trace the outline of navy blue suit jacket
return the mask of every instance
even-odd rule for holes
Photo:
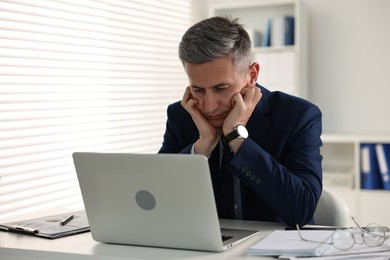
[[[238,176],[241,183],[241,190],[243,218],[247,220],[270,221],[282,222],[290,226],[301,225],[312,223],[312,218],[322,190],[322,157],[320,153],[322,125],[322,116],[319,108],[306,100],[279,92],[271,92],[260,85],[262,96],[246,126],[249,133],[249,138],[245,140],[235,155],[223,162],[223,170],[219,170],[219,150],[217,145],[209,159],[209,163],[219,218],[234,218],[234,206],[233,175]],[[177,102],[169,106],[167,111],[168,117],[163,145],[158,153],[190,153],[192,146],[199,137],[199,133],[188,112]]]

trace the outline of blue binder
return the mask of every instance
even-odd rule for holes
[[[284,45],[294,45],[294,17],[292,16],[285,16],[284,19]]]
[[[361,189],[382,189],[383,187],[379,169],[379,167],[376,153],[375,144],[361,144],[360,148],[361,150]]]
[[[390,175],[389,171],[390,161],[390,144],[377,144],[375,148],[376,148],[376,152],[378,163],[380,173],[383,187],[383,189],[388,190],[390,190]]]
[[[272,21],[270,17],[269,19],[268,17],[267,22],[264,35],[262,45],[264,47],[269,47],[271,44],[271,31]]]

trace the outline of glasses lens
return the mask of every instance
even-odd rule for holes
[[[377,224],[373,223],[368,225],[367,226],[364,230],[366,231],[363,234],[364,242],[369,246],[379,246],[383,244],[384,243],[386,234],[385,233],[385,229],[381,226]]]
[[[355,240],[353,232],[349,229],[336,229],[332,237],[333,246],[338,249],[342,250],[346,250],[352,248],[355,242]]]

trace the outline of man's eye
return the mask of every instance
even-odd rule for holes
[[[199,88],[194,88],[193,87],[192,92],[196,93],[200,93],[204,90]]]
[[[218,87],[214,88],[214,91],[219,92],[225,91],[228,87]]]

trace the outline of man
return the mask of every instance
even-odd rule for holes
[[[202,21],[191,27],[184,35],[179,47],[179,55],[189,80],[189,85],[185,90],[182,100],[169,106],[167,126],[162,147],[158,153],[188,153],[202,154],[208,157],[219,218],[225,218],[282,222],[290,226],[312,223],[312,218],[322,190],[322,174],[320,148],[322,144],[320,137],[322,129],[321,112],[316,106],[302,99],[279,92],[271,92],[256,83],[261,67],[257,62],[251,63],[251,43],[248,35],[241,25],[229,18],[213,17]]]

